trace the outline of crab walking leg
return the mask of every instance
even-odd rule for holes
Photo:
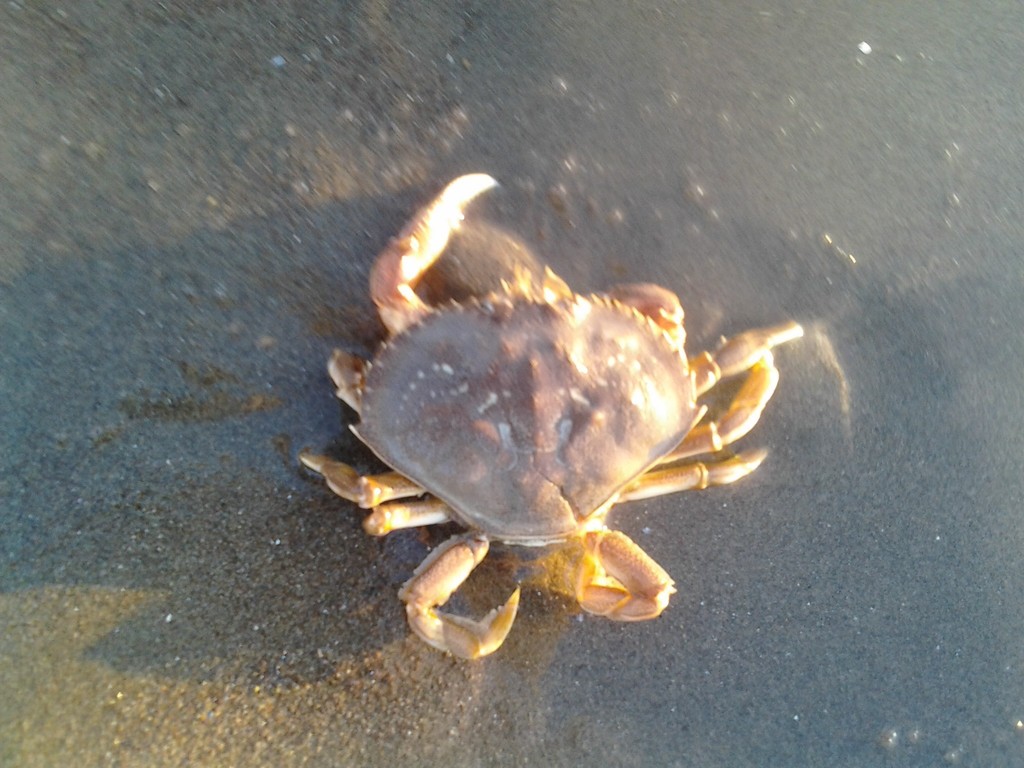
[[[577,599],[582,608],[590,613],[621,621],[639,621],[656,618],[667,605],[671,594],[675,593],[674,582],[664,569],[623,533],[616,531],[600,530],[587,533],[584,538],[585,551],[577,580]]]
[[[383,536],[394,530],[440,524],[451,521],[450,508],[442,501],[434,497],[408,502],[394,501],[377,506],[364,518],[363,527],[366,533],[375,536]]]
[[[491,653],[502,645],[515,619],[521,590],[517,587],[502,607],[493,610],[480,621],[438,612],[435,608],[444,604],[466,579],[487,553],[489,546],[485,539],[472,536],[457,536],[436,548],[417,569],[411,579],[405,583],[399,592],[399,596],[406,604],[407,615],[411,628],[423,641],[438,649],[466,659],[474,659]]]
[[[617,502],[640,500],[687,490],[701,490],[711,486],[725,485],[736,481],[755,471],[767,455],[767,451],[760,449],[741,453],[724,460],[712,462],[691,462],[669,467],[657,467],[648,471],[635,480],[618,495]]]
[[[358,413],[361,411],[361,400],[367,366],[367,362],[340,349],[335,349],[329,362],[328,367],[329,374],[336,387],[336,396]]]
[[[423,488],[398,472],[361,476],[352,466],[303,450],[299,455],[299,460],[308,468],[322,475],[333,492],[365,509],[373,508],[389,500],[417,496],[426,493]]]
[[[717,452],[746,435],[757,423],[764,408],[774,393],[779,380],[779,375],[770,352],[764,352],[750,369],[748,375],[725,412],[719,419],[698,425],[692,429],[678,446],[659,460],[659,464],[670,463],[696,455]]]
[[[766,328],[750,330],[726,340],[722,344],[714,353],[703,352],[689,360],[690,367],[693,372],[697,396],[705,393],[721,379],[741,373],[755,365],[759,360],[774,347],[803,336],[803,327],[791,321],[779,325]]]
[[[414,288],[420,277],[440,255],[446,246],[452,232],[457,229],[463,218],[463,208],[478,195],[496,186],[497,182],[487,174],[478,173],[461,176],[450,182],[432,202],[418,211],[398,235],[390,241],[373,266],[370,277],[370,292],[382,320],[392,335],[399,333],[427,313],[428,308],[415,292]]]

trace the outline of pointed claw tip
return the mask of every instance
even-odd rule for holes
[[[298,459],[302,465],[315,472],[318,472],[323,465],[324,459],[323,457],[313,453],[308,449],[302,449],[298,455]]]
[[[516,610],[520,602],[521,592],[521,587],[517,586],[506,601],[503,607],[506,610]]]
[[[480,644],[478,648],[476,658],[491,654],[503,644],[511,629],[516,617],[518,609],[521,590],[518,585],[503,605],[495,610],[481,623],[486,624],[486,629],[480,638]]]
[[[771,346],[776,346],[803,337],[805,333],[803,326],[795,322],[791,322],[778,328],[771,341]]]
[[[492,177],[485,173],[473,173],[458,177],[448,184],[441,195],[447,200],[451,200],[455,205],[460,206],[470,201],[484,192],[498,186],[498,182]]]
[[[738,457],[749,467],[751,472],[755,470],[767,457],[768,453],[767,449],[761,448],[742,452]]]

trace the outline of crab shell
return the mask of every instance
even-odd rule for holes
[[[693,383],[686,359],[665,331],[636,309],[607,296],[580,296],[568,292],[547,297],[524,282],[476,302],[437,308],[385,344],[367,368],[358,434],[383,461],[449,505],[457,521],[494,539],[520,544],[545,544],[575,535],[626,486],[684,439],[697,413]]]

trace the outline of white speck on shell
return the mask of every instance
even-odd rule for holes
[[[590,407],[592,404],[590,400],[576,387],[572,387],[569,391],[569,395],[573,401],[585,407]]]
[[[481,415],[491,407],[498,402],[498,398],[497,394],[493,392],[489,392],[485,400],[477,409],[477,413]]]
[[[573,424],[572,420],[568,418],[562,418],[557,425],[558,437],[558,442],[556,451],[561,451],[567,443],[571,435]]]

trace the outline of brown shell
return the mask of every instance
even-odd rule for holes
[[[451,506],[458,521],[496,539],[521,543],[553,541],[572,535],[587,518],[685,437],[697,410],[686,361],[647,317],[607,297],[564,296],[550,301],[510,294],[438,309],[382,347],[367,374],[362,400],[360,435],[385,462]]]

